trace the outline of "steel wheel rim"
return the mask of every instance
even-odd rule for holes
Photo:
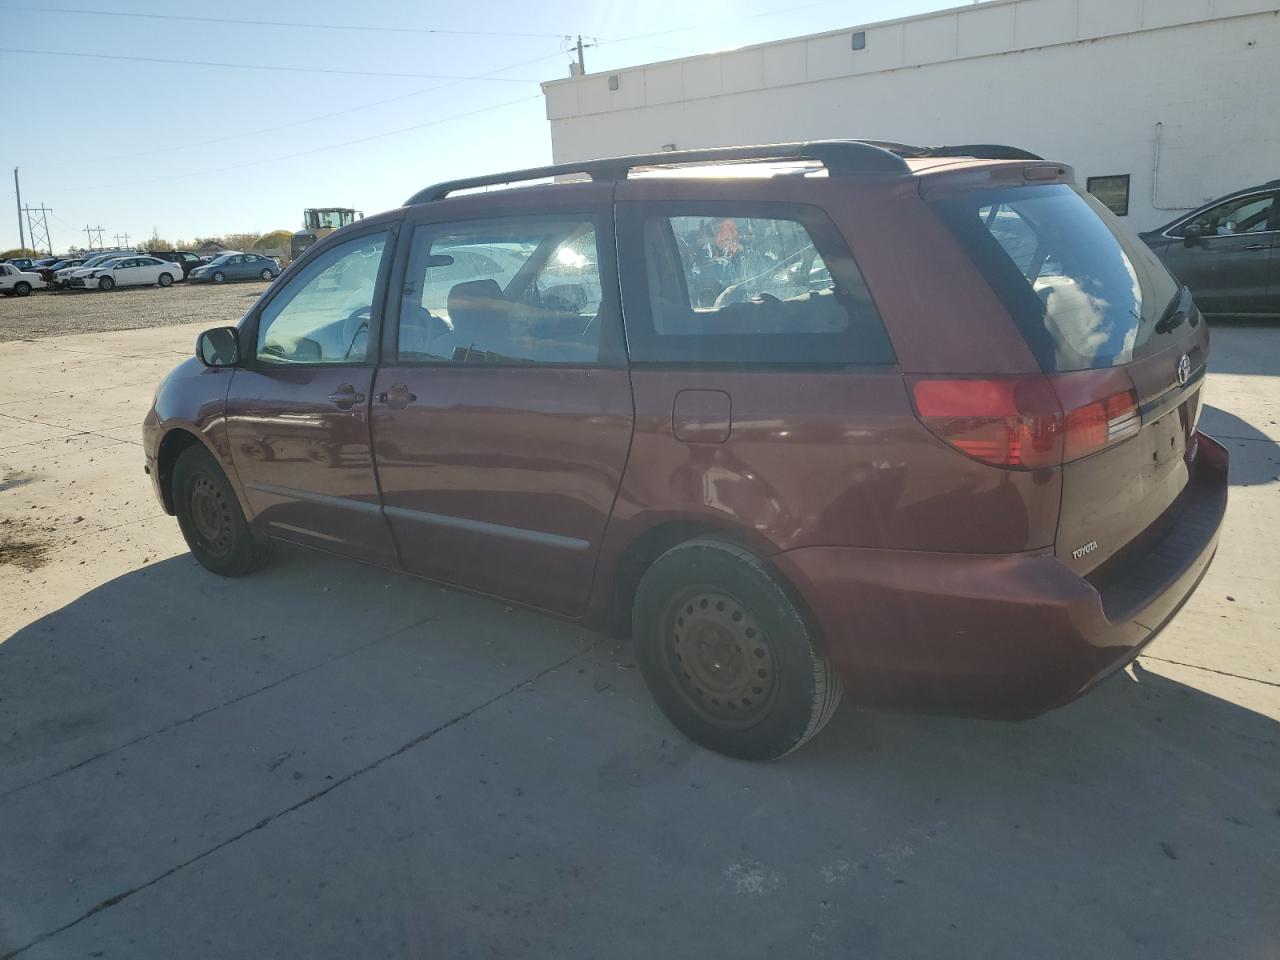
[[[669,608],[663,647],[668,668],[686,703],[719,727],[737,729],[753,726],[768,712],[777,690],[777,665],[770,639],[747,607],[731,596],[713,587],[700,586],[692,589]]]
[[[229,553],[232,547],[233,527],[231,511],[222,490],[207,475],[199,474],[193,479],[188,501],[193,525],[197,535],[205,547],[212,553],[219,556]]]

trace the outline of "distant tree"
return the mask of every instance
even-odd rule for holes
[[[14,248],[6,251],[0,252],[0,260],[15,258],[37,258],[39,255],[36,251],[25,248]]]
[[[147,250],[164,251],[174,249],[171,243],[167,240],[161,238],[154,233],[146,242],[146,246]]]
[[[244,250],[252,248],[262,236],[260,233],[252,232],[244,233],[231,233],[220,239],[221,244],[231,249]]]
[[[256,249],[288,249],[292,238],[292,231],[286,230],[274,230],[262,236],[253,246]]]

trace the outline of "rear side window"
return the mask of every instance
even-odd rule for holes
[[[839,365],[892,363],[893,351],[859,273],[837,229],[819,209],[788,204],[707,204],[672,202],[629,204],[624,216],[623,243],[641,249],[622,252],[624,265],[643,264],[643,276],[633,272],[627,283],[627,298],[639,307],[624,314],[632,362],[750,365],[808,364]]]
[[[1065,184],[974,190],[934,201],[935,208],[967,249],[1017,323],[1045,372],[1103,368],[1126,363],[1154,348],[1159,336],[1175,328],[1160,322],[1179,300],[1180,286],[1145,243],[1129,235],[1100,203]]]

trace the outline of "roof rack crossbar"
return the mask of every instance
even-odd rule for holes
[[[461,190],[521,182],[575,174],[584,174],[597,181],[623,180],[636,167],[775,160],[804,160],[821,162],[832,176],[880,175],[905,175],[911,172],[901,155],[870,141],[850,140],[826,140],[747,146],[670,151],[567,163],[442,182],[418,191],[406,202],[405,206],[437,201]]]

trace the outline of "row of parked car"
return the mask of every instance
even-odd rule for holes
[[[282,269],[279,260],[259,254],[231,251],[209,258],[202,258],[188,251],[165,251],[113,250],[76,257],[43,259],[13,258],[0,264],[0,293],[12,296],[25,296],[38,289],[87,289],[110,290],[120,286],[155,285],[167,287],[179,281],[219,283],[241,280],[273,280]]]

